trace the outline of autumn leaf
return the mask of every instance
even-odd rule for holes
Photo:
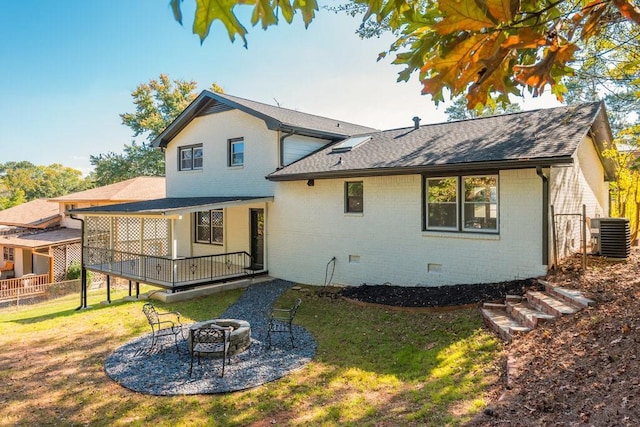
[[[575,44],[568,44],[561,46],[554,45],[547,50],[542,60],[535,64],[531,65],[518,65],[513,67],[515,74],[515,79],[522,84],[532,88],[534,97],[542,94],[544,90],[544,86],[548,84],[553,87],[557,81],[552,75],[552,70],[554,66],[564,68],[565,64],[573,58],[573,55],[578,48]]]
[[[476,74],[482,67],[474,57],[478,53],[485,42],[493,36],[487,34],[478,34],[459,40],[451,46],[449,50],[442,57],[426,62],[422,69],[423,73],[432,75],[437,73],[437,78],[441,82],[436,84],[433,78],[423,80],[423,93],[435,94],[441,91],[442,84],[448,86],[454,93],[458,93],[467,86],[469,80],[473,80]]]
[[[519,5],[519,0],[487,0],[485,3],[490,14],[496,19],[500,21],[507,22],[512,21],[518,9]]]
[[[478,31],[490,27],[494,27],[495,23],[492,18],[473,1],[445,0],[439,2],[439,9],[445,14],[445,18],[441,21],[434,25],[434,29],[439,33],[443,35],[449,34],[463,30],[474,31]]]
[[[246,35],[247,32],[245,28],[237,19],[233,12],[233,8],[236,3],[234,0],[196,0],[196,8],[195,17],[193,25],[193,32],[200,37],[201,43],[205,40],[209,33],[211,25],[214,20],[219,20],[225,27],[231,41],[235,41],[235,36],[239,35],[243,40],[245,48],[247,46]]]
[[[507,49],[522,49],[529,48],[536,49],[545,45],[549,44],[546,35],[537,32],[531,28],[526,27],[521,29],[515,34],[508,36],[506,40],[502,43],[501,47]]]
[[[254,27],[258,22],[262,22],[262,28],[265,29],[272,25],[277,23],[277,18],[271,5],[269,0],[256,0],[256,4],[253,11],[251,22]]]
[[[623,16],[632,21],[640,25],[640,7],[634,5],[626,0],[613,0],[614,5],[620,12]]]

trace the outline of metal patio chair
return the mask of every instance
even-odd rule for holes
[[[229,353],[231,328],[211,324],[190,331],[190,339],[191,345],[190,350],[191,356],[190,360],[189,375],[191,377],[193,369],[193,360],[196,353],[198,358],[198,365],[201,364],[200,359],[202,355],[208,355],[211,357],[222,357],[222,366],[221,377],[224,377],[225,367],[228,361],[230,364],[230,357]]]
[[[289,333],[292,347],[295,347],[292,323],[301,303],[301,299],[297,298],[292,307],[287,309],[281,308],[273,308],[270,315],[267,326],[267,341],[268,345],[267,348],[271,348],[271,333]]]
[[[183,336],[183,328],[180,319],[180,313],[176,311],[166,312],[159,312],[155,309],[154,305],[150,303],[146,303],[143,307],[143,311],[147,318],[149,324],[152,330],[152,342],[148,351],[151,352],[157,344],[160,337],[173,336],[176,350],[179,354],[178,339],[178,335]]]

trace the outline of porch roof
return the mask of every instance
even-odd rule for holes
[[[75,214],[80,214],[90,216],[151,216],[176,217],[182,214],[213,209],[218,209],[249,204],[260,202],[273,202],[273,196],[220,196],[216,197],[175,197],[143,201],[76,209],[68,211],[68,213]]]

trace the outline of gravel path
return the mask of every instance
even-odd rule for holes
[[[280,279],[269,282],[257,284],[248,287],[239,300],[222,314],[220,318],[236,318],[250,322],[252,335],[251,346],[244,352],[231,357],[231,364],[226,365],[224,378],[219,377],[222,364],[220,360],[203,358],[200,367],[195,360],[191,379],[188,374],[190,359],[186,339],[179,340],[180,355],[177,353],[173,342],[165,341],[158,352],[151,354],[144,353],[151,343],[151,333],[130,341],[112,353],[105,362],[105,371],[109,377],[124,387],[141,393],[155,395],[183,395],[224,393],[252,388],[280,378],[292,371],[301,368],[313,358],[316,348],[316,342],[312,335],[304,328],[294,324],[295,348],[291,348],[288,334],[272,334],[272,345],[270,349],[266,348],[266,326],[270,307],[282,293],[294,284]],[[172,340],[169,336],[160,340]]]

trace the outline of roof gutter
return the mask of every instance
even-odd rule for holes
[[[542,166],[536,166],[536,174],[541,178],[542,182],[542,265],[548,265],[549,259],[549,178],[542,172]]]
[[[386,167],[329,171],[283,174],[274,173],[265,177],[271,181],[290,181],[316,179],[348,178],[355,177],[380,176],[424,174],[438,175],[457,174],[463,172],[481,172],[489,170],[504,170],[525,169],[541,167],[548,167],[554,165],[569,165],[573,163],[573,159],[571,156],[546,159],[479,162],[460,164],[450,164],[431,166],[399,167]]]

